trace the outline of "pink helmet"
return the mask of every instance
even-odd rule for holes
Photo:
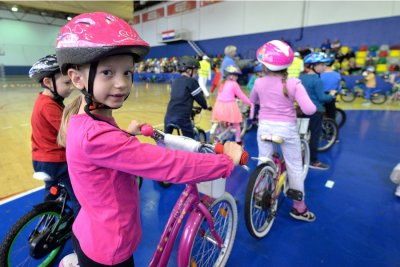
[[[257,60],[263,64],[271,71],[279,71],[288,68],[292,64],[294,56],[293,51],[289,45],[284,42],[277,40],[273,40],[262,45],[256,52]]]
[[[104,57],[119,54],[132,54],[136,62],[142,60],[149,50],[149,44],[145,42],[129,24],[123,20],[110,14],[102,12],[94,12],[79,15],[75,17],[60,29],[56,44],[56,52],[61,71],[65,74],[69,65],[75,65],[85,64],[97,61]]]

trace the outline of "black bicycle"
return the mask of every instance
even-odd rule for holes
[[[68,205],[67,201],[69,197],[66,188],[62,183],[58,183],[58,185],[54,186],[50,189],[50,193],[58,198],[53,201],[47,201],[34,206],[33,209],[21,217],[11,228],[6,235],[0,246],[0,266],[42,266],[40,267],[52,266],[61,252],[67,240],[71,237],[74,218],[72,208]]]
[[[24,215],[13,225],[4,238],[0,246],[0,266],[4,267],[27,266],[34,266],[47,267],[54,266],[55,262],[62,251],[65,244],[72,234],[72,225],[74,221],[73,210],[68,204],[69,195],[65,187],[61,182],[51,188],[50,193],[57,198],[52,201],[47,201],[34,206],[33,209]],[[35,178],[43,180],[43,177],[50,178],[47,174],[41,172],[33,174]],[[139,190],[142,184],[142,178],[137,176],[139,188]]]
[[[204,144],[208,142],[207,136],[205,131],[201,128],[197,126],[196,127],[195,120],[196,115],[200,114],[202,110],[202,108],[197,106],[193,106],[192,109],[191,115],[190,117],[193,129],[194,134],[194,138],[193,139],[200,142]],[[174,133],[178,135],[183,135],[182,130],[180,126],[176,124],[174,124],[170,123],[166,126],[172,128],[172,133]],[[162,181],[158,182],[161,187],[167,188],[167,187],[171,186],[171,183],[165,182],[160,182]]]

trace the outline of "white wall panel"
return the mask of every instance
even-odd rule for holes
[[[245,3],[242,1],[231,1],[229,2],[217,3],[203,9],[208,9],[212,8],[212,11],[208,12],[201,12],[200,23],[201,28],[200,33],[201,39],[209,39],[230,36],[237,35],[238,32],[243,33],[244,26],[243,23],[243,11]]]
[[[393,1],[339,1],[334,2],[330,1],[307,1],[308,9],[307,7],[308,14],[305,26],[313,26],[318,25],[361,20],[384,17],[393,16]]]

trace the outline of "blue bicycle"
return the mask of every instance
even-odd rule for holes
[[[353,89],[346,88],[342,88],[339,92],[341,100],[348,103],[354,101],[356,97],[366,98],[364,96],[365,87],[365,83],[360,81],[357,81]],[[375,104],[382,104],[386,102],[387,98],[387,96],[383,90],[376,88],[378,89],[375,89],[371,90],[371,102]]]

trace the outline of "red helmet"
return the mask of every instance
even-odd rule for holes
[[[279,71],[288,68],[292,64],[294,56],[293,52],[290,46],[284,42],[278,40],[274,40],[266,43],[258,49],[256,54],[257,56],[257,60],[261,63],[265,65],[270,71]]]
[[[103,57],[120,54],[132,54],[134,58],[135,62],[142,60],[149,51],[149,44],[145,42],[129,24],[123,20],[110,14],[102,12],[94,12],[79,15],[75,17],[60,29],[56,44],[56,52],[61,71],[65,74],[69,65],[80,65],[98,61]]]

